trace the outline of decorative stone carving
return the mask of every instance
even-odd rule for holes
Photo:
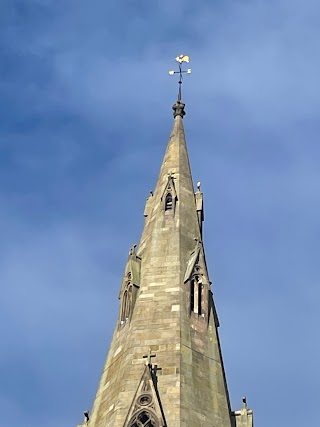
[[[203,246],[201,240],[195,238],[196,243],[194,251],[190,255],[189,261],[188,261],[184,278],[184,282],[189,288],[189,306],[190,314],[196,320],[197,318],[209,321],[209,318],[212,312],[217,326],[219,324],[210,288],[211,283],[208,278],[208,274],[206,264]]]
[[[154,414],[150,413],[150,411],[144,410],[134,416],[134,419],[130,422],[129,427],[158,427],[159,425],[156,419],[155,418]]]
[[[141,258],[137,256],[136,251],[136,245],[133,245],[130,249],[124,277],[119,294],[119,298],[121,301],[120,313],[119,328],[123,327],[132,316],[134,306],[138,290],[140,286],[140,274]]]
[[[167,183],[162,194],[161,200],[162,202],[164,211],[168,211],[172,210],[174,213],[177,199],[177,195],[175,187],[173,174],[169,174]]]
[[[172,106],[172,108],[174,111],[173,115],[175,119],[177,116],[181,116],[183,118],[185,114],[186,114],[184,110],[185,106],[184,102],[178,101]]]
[[[152,365],[147,364],[144,369],[141,380],[139,384],[123,427],[166,427],[166,424],[158,391],[157,390],[157,383]]]

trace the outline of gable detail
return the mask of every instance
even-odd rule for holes
[[[209,319],[211,306],[210,297],[211,297],[210,284],[207,273],[202,242],[196,238],[196,246],[194,250],[190,255],[184,278],[184,282],[188,287],[187,291],[189,304],[189,311],[194,320],[199,319]]]
[[[184,283],[185,283],[189,280],[190,280],[192,274],[194,270],[195,265],[199,258],[200,251],[200,247],[201,243],[197,240],[196,242],[196,246],[194,250],[191,254],[188,262],[184,278]]]
[[[144,369],[143,374],[130,408],[125,422],[123,427],[166,427],[161,403],[157,387],[156,375],[153,371],[152,364],[147,364]]]
[[[168,175],[168,180],[164,190],[161,198],[163,209],[164,211],[168,211],[172,210],[174,213],[177,200],[178,200],[174,182],[173,174],[172,173]]]
[[[189,260],[187,264],[186,270],[184,278],[184,283],[190,280],[193,276],[197,275],[201,275],[201,282],[206,283],[210,286],[210,285],[205,257],[203,245],[201,241],[197,238],[195,238],[196,243],[195,248],[190,255]]]

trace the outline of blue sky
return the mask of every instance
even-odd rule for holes
[[[220,335],[233,408],[241,407],[241,395],[246,394],[258,427],[317,425],[320,381],[318,362],[320,355],[319,332],[320,174],[319,165],[320,97],[319,72],[320,3],[315,0],[268,0],[162,1],[2,0],[0,23],[0,267],[1,299],[0,322],[0,388],[1,426],[49,427],[74,426],[82,420],[82,410],[91,407],[118,311],[117,298],[128,250],[140,237],[145,199],[154,185],[172,124],[171,106],[176,96],[176,83],[166,72],[174,66],[174,57],[181,52],[190,54],[193,74],[185,79],[184,96],[187,113],[185,124],[194,181],[202,181],[206,207],[205,245],[221,326]]]

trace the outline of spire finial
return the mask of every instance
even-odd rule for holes
[[[169,73],[170,75],[179,74],[179,78],[178,85],[179,83],[178,98],[176,104],[175,103],[173,107],[174,113],[174,117],[179,116],[184,117],[185,113],[184,109],[185,105],[182,101],[182,82],[183,78],[182,77],[183,73],[191,74],[191,67],[186,70],[182,70],[182,63],[184,62],[189,63],[190,59],[188,55],[185,55],[181,54],[175,58],[179,65],[179,71],[170,70]]]

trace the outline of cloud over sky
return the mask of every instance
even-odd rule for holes
[[[185,78],[183,89],[187,112],[185,124],[194,181],[202,180],[206,208],[205,245],[221,325],[220,336],[233,408],[240,406],[242,394],[246,394],[258,427],[316,425],[320,378],[317,362],[320,356],[319,333],[320,228],[319,173],[320,90],[318,85],[320,62],[318,51],[320,6],[317,1],[277,0],[156,1],[2,0],[0,34],[0,272],[1,296],[0,406],[2,410],[0,425],[35,427],[75,426],[82,418],[82,411],[92,404],[118,311],[118,294],[128,250],[139,239],[143,223],[144,201],[155,183],[172,124],[171,106],[176,96],[176,82],[167,73],[179,52],[190,54],[193,74]]]

